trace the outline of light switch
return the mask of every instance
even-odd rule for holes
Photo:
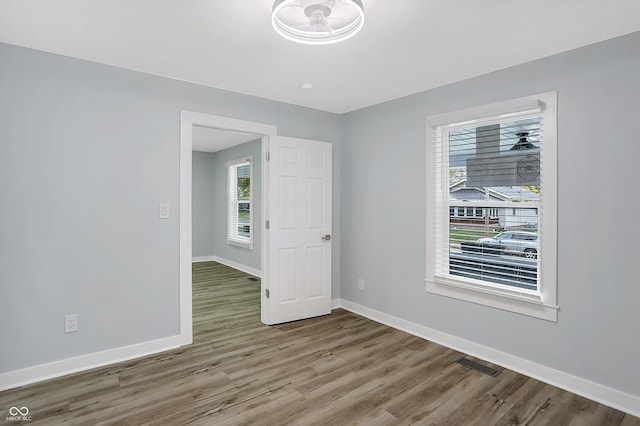
[[[170,217],[170,213],[169,204],[160,204],[159,208],[160,214],[160,219],[167,219]]]

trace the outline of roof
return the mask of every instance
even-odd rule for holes
[[[481,201],[485,200],[485,193],[478,188],[462,188],[450,193],[450,199],[458,201]],[[489,196],[490,200],[504,201],[504,199],[495,195],[490,192]]]
[[[539,201],[541,195],[523,187],[515,187],[489,187],[489,199],[500,201]],[[471,187],[466,187],[466,179],[463,179],[450,185],[450,200],[457,201],[481,201],[485,200],[485,188]]]

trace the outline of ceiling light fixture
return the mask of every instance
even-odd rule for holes
[[[364,8],[361,0],[275,0],[272,9],[272,24],[274,28],[281,36],[295,42],[316,45],[336,43],[347,39],[358,33],[364,24]]]

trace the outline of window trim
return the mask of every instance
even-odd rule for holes
[[[558,309],[557,302],[557,91],[544,93],[467,109],[426,117],[426,158],[427,162],[426,191],[427,201],[426,246],[426,292],[449,297],[556,322]],[[443,220],[449,219],[449,214],[437,213],[438,200],[445,188],[438,188],[436,174],[442,169],[435,162],[436,145],[439,139],[442,126],[459,125],[469,126],[495,121],[496,117],[507,118],[538,108],[544,126],[543,141],[541,148],[541,169],[544,181],[544,188],[538,211],[540,257],[539,262],[539,291],[497,288],[489,283],[476,284],[451,278],[437,277],[435,273],[437,243],[436,239],[437,223],[436,216],[443,216]]]
[[[253,215],[254,217],[254,194],[253,171],[254,167],[253,156],[233,160],[226,162],[227,172],[227,244],[251,250],[253,250],[254,234]],[[250,206],[249,223],[249,237],[245,237],[232,234],[232,228],[231,224],[234,206],[236,210],[239,202],[236,198],[237,191],[237,171],[236,174],[236,183],[232,182],[231,177],[231,169],[245,163],[249,163],[250,192],[249,201]],[[236,194],[234,194],[234,189]]]

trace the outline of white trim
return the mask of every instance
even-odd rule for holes
[[[190,345],[193,341],[192,318],[192,270],[191,266],[192,250],[192,141],[193,124],[197,121],[188,121],[181,118],[180,127],[180,164],[179,200],[180,205],[179,218],[179,273],[180,329],[181,345]],[[181,117],[186,114],[182,112]]]
[[[262,274],[260,270],[255,268],[249,267],[233,261],[216,256],[202,256],[200,257],[193,257],[192,263],[197,263],[208,262],[213,261],[238,270],[257,277],[261,278]]]
[[[208,114],[182,110],[180,114],[180,120],[184,122],[189,122],[193,125],[199,125],[224,130],[237,131],[245,133],[252,133],[258,135],[277,135],[277,126],[273,125],[248,121],[226,117],[213,115]]]
[[[233,246],[249,250],[253,250],[253,242],[248,242],[236,240],[231,238],[232,237],[227,237],[227,244]],[[252,229],[251,225],[249,229]]]
[[[541,99],[538,95],[485,105],[480,108],[475,107],[429,116],[427,123],[428,126],[437,126],[444,125],[449,128],[456,127],[462,127],[481,124],[486,118],[500,116],[504,116],[505,119],[511,120],[532,114],[537,114],[542,110]]]
[[[0,374],[0,391],[14,388],[46,380],[100,367],[134,359],[170,350],[180,347],[182,343],[182,337],[177,335],[165,338],[84,355],[4,373]]]
[[[192,328],[192,217],[191,193],[192,189],[192,126],[197,125],[246,133],[252,133],[262,137],[262,149],[264,155],[268,141],[268,135],[277,135],[277,126],[196,112],[181,110],[180,115],[180,214],[180,253],[179,257],[180,265],[180,331],[181,345],[187,345],[193,343]],[[265,188],[266,181],[265,176],[268,172],[266,156],[262,155],[262,172],[263,188]],[[266,239],[263,232],[263,247],[261,258],[262,269],[269,268],[266,264],[267,254],[264,249]],[[263,221],[269,219],[265,216],[267,197],[262,196]],[[268,287],[267,279],[261,279],[261,294],[265,294],[264,289]],[[261,313],[265,308],[263,299],[261,305]]]
[[[226,167],[227,167],[244,163],[249,163],[253,164],[253,156],[246,156],[248,157],[243,157],[238,159],[230,160],[226,162]]]
[[[202,256],[198,257],[193,257],[192,259],[192,263],[199,263],[204,262],[215,261],[215,256]]]
[[[476,289],[471,285],[466,285],[452,281],[446,282],[432,281],[434,282],[427,282],[427,291],[430,293],[491,307],[494,308],[538,318],[553,322],[557,322],[557,313],[559,307],[542,299],[538,300],[526,297],[526,295],[519,295],[509,290],[502,291],[498,290],[493,291],[491,286],[482,289],[479,285]]]
[[[269,285],[269,277],[270,267],[268,259],[268,253],[270,240],[270,236],[266,224],[269,220],[269,199],[268,195],[269,187],[269,159],[270,155],[269,148],[269,136],[263,136],[261,147],[262,168],[261,191],[261,201],[262,223],[256,224],[262,228],[261,239],[262,244],[261,251],[261,266],[263,278],[261,281],[261,322],[267,325],[268,313],[268,300],[266,296]]]
[[[383,324],[447,347],[501,366],[592,400],[622,411],[640,418],[640,397],[629,394],[555,369],[485,346],[405,320],[344,299],[333,299],[336,306]]]
[[[213,261],[224,265],[256,277],[261,278],[262,274],[260,270],[255,268],[250,267],[227,259],[216,256],[209,256],[205,258],[208,260],[197,260],[200,261]],[[194,257],[194,259],[194,264],[196,261]],[[197,259],[203,259],[202,257]]]

